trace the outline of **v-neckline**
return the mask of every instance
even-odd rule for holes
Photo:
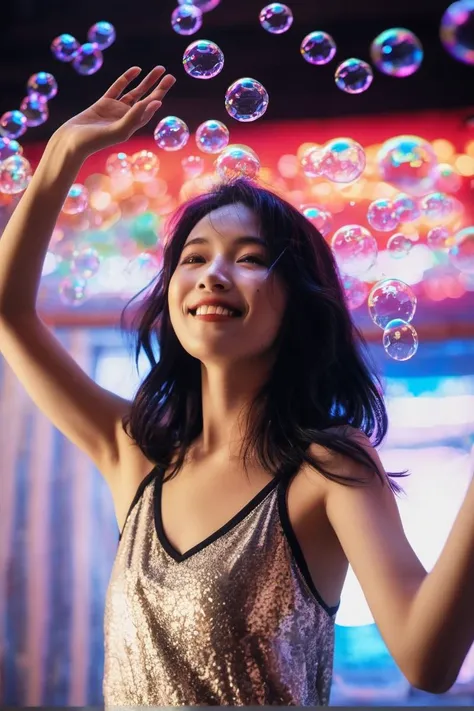
[[[218,539],[231,530],[265,499],[265,498],[277,485],[280,478],[276,476],[272,479],[242,508],[226,523],[216,531],[184,553],[177,551],[168,539],[163,527],[162,512],[162,501],[163,473],[161,470],[155,480],[153,493],[154,501],[154,512],[155,528],[158,539],[164,549],[172,559],[179,563],[184,561],[203,550]]]

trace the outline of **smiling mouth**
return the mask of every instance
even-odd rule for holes
[[[219,313],[214,311],[197,314],[197,309],[189,309],[188,313],[197,318],[211,320],[207,317],[215,317],[218,319],[225,319],[238,318],[243,315],[241,311],[234,309],[226,308],[226,313]]]

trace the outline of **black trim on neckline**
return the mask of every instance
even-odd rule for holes
[[[119,544],[120,542],[126,525],[129,517],[133,509],[138,502],[142,495],[144,490],[148,485],[152,481],[156,475],[159,469],[159,465],[155,465],[151,471],[144,478],[140,483],[127,513],[124,524],[118,538]]]
[[[173,546],[168,539],[163,528],[161,507],[162,499],[162,494],[163,476],[157,476],[153,494],[154,502],[154,514],[156,534],[161,544],[164,549],[172,559],[179,563],[185,561],[205,548],[231,530],[256,508],[264,499],[277,485],[279,481],[278,476],[272,479],[239,511],[225,524],[207,538],[184,553],[179,553]]]
[[[335,615],[340,606],[340,602],[335,606],[331,607],[326,604],[317,590],[312,579],[309,569],[302,550],[291,523],[288,512],[286,497],[287,491],[290,481],[284,481],[278,491],[278,507],[281,525],[291,549],[298,567],[308,587],[318,603],[331,617]]]

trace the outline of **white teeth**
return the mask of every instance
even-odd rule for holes
[[[206,306],[201,306],[196,310],[195,315],[216,314],[231,316],[233,316],[236,314],[234,312],[224,307],[220,306],[204,305]]]

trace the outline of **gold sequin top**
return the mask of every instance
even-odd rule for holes
[[[162,474],[155,468],[138,487],[123,529],[107,592],[105,615],[105,664],[103,688],[105,706],[277,705],[328,706],[332,678],[334,643],[334,617],[338,607],[328,608],[314,587],[300,547],[291,527],[286,504],[286,482],[275,477],[230,521],[200,544],[180,555],[167,539],[162,526],[161,505]]]

